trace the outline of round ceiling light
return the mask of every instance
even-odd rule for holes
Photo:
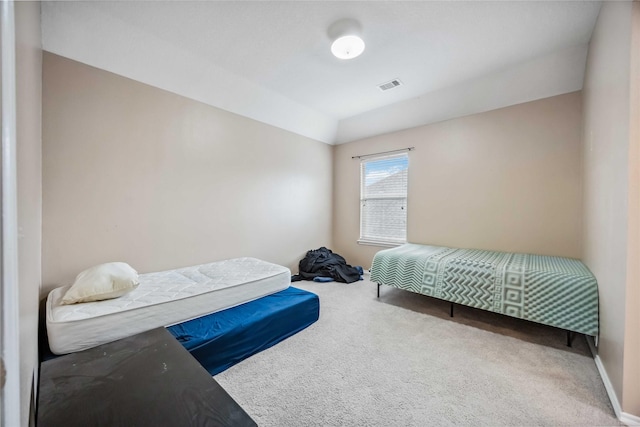
[[[347,18],[335,22],[329,27],[327,33],[330,40],[333,40],[331,47],[331,51],[333,55],[340,59],[352,59],[357,57],[362,54],[365,48],[365,43],[361,37],[362,31],[361,25],[358,21]]]
[[[355,35],[345,35],[336,39],[331,46],[331,51],[333,55],[340,59],[352,59],[362,54],[365,48],[365,43],[361,38]]]

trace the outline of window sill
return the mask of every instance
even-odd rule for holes
[[[375,246],[384,247],[397,247],[402,245],[406,243],[407,242],[393,242],[377,241],[360,239],[356,242],[361,245]]]

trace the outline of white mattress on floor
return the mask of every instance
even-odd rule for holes
[[[168,326],[248,302],[285,289],[289,287],[291,274],[288,268],[253,258],[239,258],[173,270],[138,275],[140,285],[131,292],[119,298],[103,301],[66,305],[59,304],[69,286],[60,287],[49,293],[46,305],[46,324],[50,348],[55,355],[76,352],[143,332],[158,327]]]

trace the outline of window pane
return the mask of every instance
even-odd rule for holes
[[[370,199],[362,202],[362,238],[367,239],[389,241],[406,241],[406,199]]]
[[[363,198],[386,196],[393,197],[406,197],[408,162],[408,156],[405,154],[400,157],[396,156],[383,158],[379,160],[366,160],[362,162],[363,174],[363,188],[362,194]]]

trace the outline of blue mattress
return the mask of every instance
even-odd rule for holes
[[[207,370],[211,375],[215,375],[251,356],[270,347],[304,329],[319,319],[319,300],[316,294],[293,287],[284,290],[241,305],[166,328]]]

